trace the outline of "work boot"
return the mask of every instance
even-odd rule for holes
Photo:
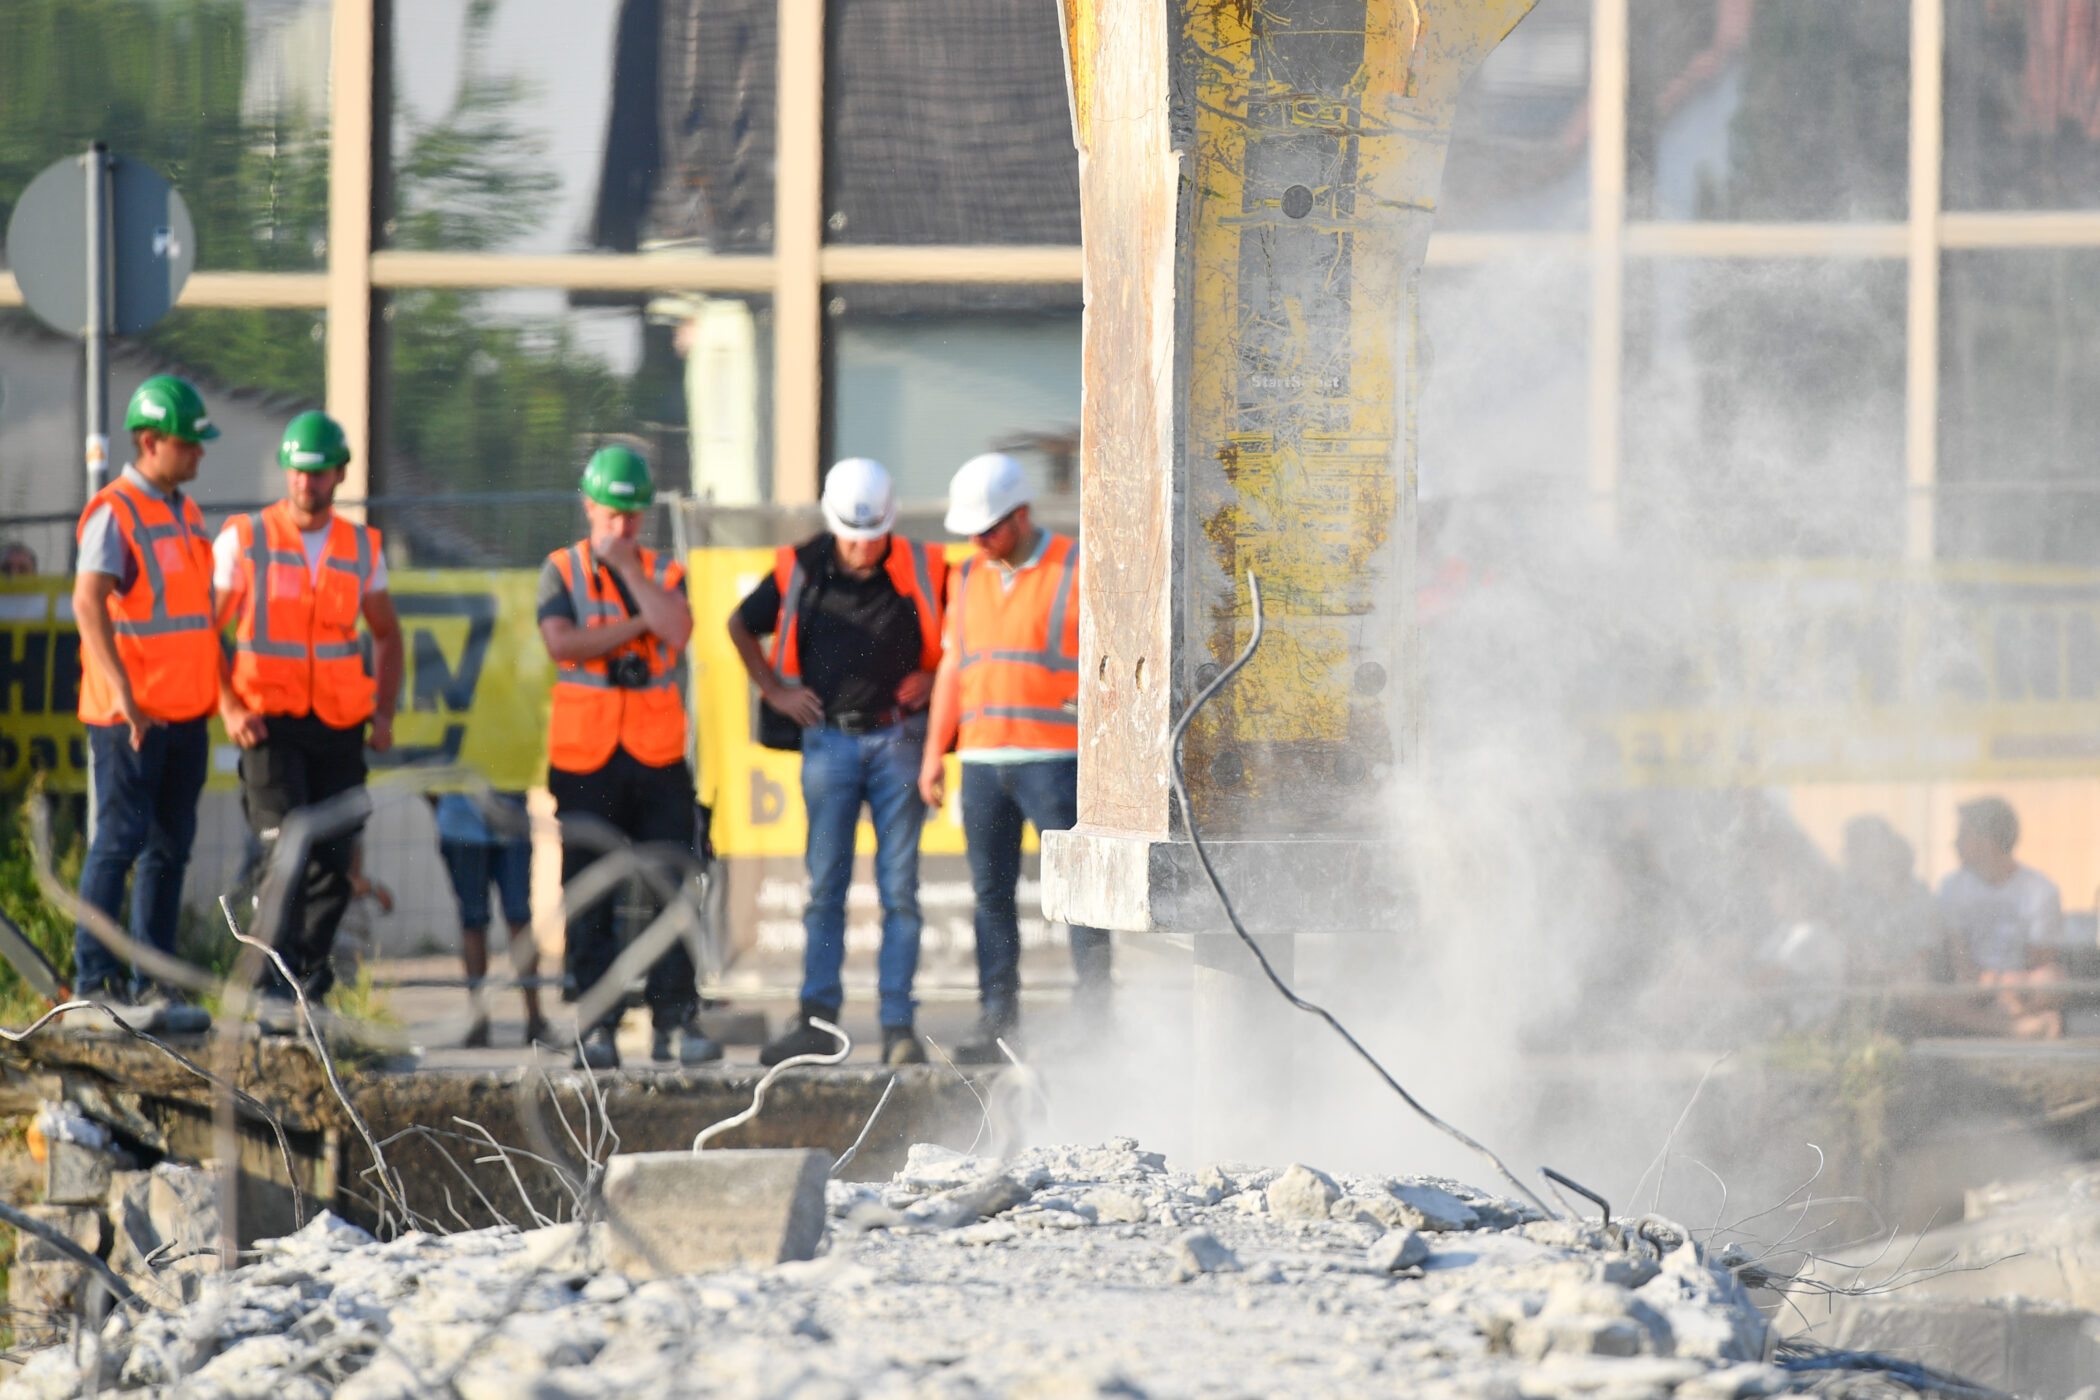
[[[953,1047],[952,1057],[958,1065],[990,1065],[1009,1063],[997,1042],[1002,1039],[1017,1047],[1017,1024],[1015,1020],[987,1016],[981,1018],[967,1035]]]
[[[835,1036],[811,1023],[811,1017],[817,1017],[836,1024],[840,1009],[804,1002],[794,1026],[762,1047],[759,1058],[761,1065],[772,1066],[794,1057],[806,1055],[828,1056],[837,1052],[840,1043]]]
[[[278,995],[266,990],[254,1002],[255,1022],[260,1033],[267,1036],[300,1036],[304,1029],[304,1020],[296,1001],[288,994]]]
[[[652,1043],[652,1060],[661,1063],[676,1059],[681,1065],[689,1067],[722,1059],[724,1052],[722,1045],[704,1034],[699,1025],[696,1012],[686,1018],[682,1024],[658,1026],[654,1029]]]
[[[887,1066],[900,1066],[927,1063],[928,1058],[924,1047],[917,1037],[912,1026],[883,1026],[883,1038],[882,1061]]]
[[[621,1065],[613,1026],[602,1024],[592,1028],[579,1038],[574,1053],[575,1067],[592,1070],[617,1070]]]
[[[183,990],[149,980],[141,983],[135,999],[135,1004],[148,1010],[147,1023],[139,1028],[153,1033],[166,1034],[200,1034],[209,1029],[213,1019],[206,1009],[192,1003]]]

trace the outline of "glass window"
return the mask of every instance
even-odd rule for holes
[[[1651,261],[1628,267],[1621,518],[1630,539],[1645,532],[1695,542],[1702,551],[1732,557],[1887,556],[1901,551],[1902,525],[1905,268],[1899,261]]]
[[[952,475],[966,459],[987,451],[1010,452],[1029,469],[1047,511],[1077,517],[1077,449],[1082,369],[1080,316],[1076,306],[1038,303],[1037,309],[963,311],[938,288],[895,289],[836,287],[829,302],[831,457],[872,456],[889,467],[901,501],[916,503],[945,500]],[[919,311],[900,309],[906,295],[918,298]],[[1027,289],[982,289],[1017,295]]]
[[[770,310],[766,301],[677,296],[599,301],[536,289],[472,292],[420,289],[395,293],[386,312],[379,411],[388,450],[377,459],[378,520],[390,530],[390,548],[425,566],[527,567],[577,536],[576,484],[589,451],[609,440],[633,445],[650,461],[660,496],[703,487],[722,501],[763,499],[769,443],[759,431],[770,392]],[[649,543],[668,543],[659,512]]]
[[[660,7],[619,5],[615,0],[429,0],[393,6],[391,29],[391,197],[379,234],[388,246],[422,250],[554,253],[604,246],[631,250],[657,175],[658,35],[643,25]]]
[[[275,457],[284,422],[297,412],[322,405],[324,388],[320,319],[312,312],[177,308],[137,342],[123,342],[111,362],[112,462],[118,468],[130,459],[130,442],[122,427],[123,408],[140,381],[154,373],[177,372],[194,377],[204,389],[208,410],[223,435],[209,444],[192,491],[213,524],[223,513],[282,494]],[[9,524],[8,535],[29,542],[45,572],[63,571],[69,561],[74,521],[85,499],[80,394],[81,351],[77,341],[48,332],[24,310],[0,311],[0,517],[54,517],[32,525]]]
[[[1941,305],[1938,551],[1942,557],[2091,565],[2100,523],[2100,475],[2094,471],[2094,444],[2100,441],[2100,375],[2091,350],[2100,336],[2100,253],[2086,250],[1961,251],[1944,255]]]
[[[1663,221],[1901,220],[1907,207],[1908,0],[1631,0],[1628,106],[1628,208],[1630,218]]]
[[[14,0],[0,7],[0,229],[29,180],[56,159],[97,139],[159,171],[181,191],[196,224],[198,268],[312,270],[325,264],[327,208],[327,107],[330,15],[329,0],[219,0],[181,5],[121,3],[117,0]]]
[[[827,237],[854,243],[1077,245],[1080,241],[1078,178],[1056,6],[964,0],[859,0],[829,7],[825,107]]]
[[[1588,222],[1590,0],[1542,0],[1476,69],[1460,98],[1438,202],[1438,229],[1582,229]]]
[[[1997,210],[2100,207],[2100,70],[2094,64],[2095,17],[2090,5],[2018,3],[2007,0],[1946,0],[1944,202],[1947,208]]]

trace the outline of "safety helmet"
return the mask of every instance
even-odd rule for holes
[[[343,429],[338,422],[320,411],[308,411],[297,416],[286,425],[279,449],[279,464],[286,469],[308,472],[322,472],[343,466],[349,462],[352,454]]]
[[[986,453],[970,459],[959,468],[951,482],[945,526],[952,533],[967,536],[983,533],[1017,508],[1032,501],[1036,492],[1017,459],[1002,453]]]
[[[610,445],[599,449],[590,457],[578,487],[585,497],[616,510],[637,511],[645,509],[652,504],[654,495],[653,483],[648,466],[639,454],[624,446]]]
[[[824,517],[831,532],[839,538],[856,542],[880,539],[892,530],[897,512],[892,480],[881,462],[857,456],[834,463],[826,478],[821,500]]]
[[[187,381],[177,376],[163,374],[150,377],[141,383],[129,401],[124,422],[127,430],[150,429],[184,441],[196,442],[216,439],[221,433],[211,422],[199,391]]]

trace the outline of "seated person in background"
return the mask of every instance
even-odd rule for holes
[[[34,551],[27,545],[19,541],[9,541],[0,545],[0,577],[29,577],[38,573],[38,562]]]
[[[1860,815],[1847,822],[1843,831],[1843,908],[1848,979],[1854,982],[1897,983],[1947,979],[1941,918],[1930,891],[1914,872],[1915,848],[1880,815]]]
[[[2016,812],[2002,798],[1984,797],[1960,805],[1955,849],[1962,865],[1942,882],[1937,897],[1946,926],[1949,956],[1958,980],[2003,987],[2050,981],[2058,977],[2057,954],[2062,922],[2059,890],[2046,876],[2017,862],[2011,855],[2020,835]],[[2062,1009],[2055,998],[2006,991],[1997,1000],[2012,1035],[2050,1039],[2062,1035]]]
[[[462,936],[462,958],[472,1001],[472,1021],[462,1045],[473,1049],[489,1045],[488,1003],[481,988],[489,963],[490,886],[495,885],[509,932],[510,961],[517,976],[528,981],[522,990],[526,1016],[524,1043],[528,1046],[547,1040],[550,1028],[541,1010],[537,984],[538,951],[531,925],[530,888],[532,854],[523,793],[498,793],[493,800],[516,808],[516,820],[509,832],[493,832],[475,801],[464,793],[446,793],[437,798],[435,816],[441,853],[458,902]]]

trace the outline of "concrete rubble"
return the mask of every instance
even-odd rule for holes
[[[2059,1396],[2100,1394],[2100,1172],[2087,1162],[2041,1177],[1968,1190],[1962,1220],[1918,1235],[1905,1235],[1820,1259],[1808,1273],[1822,1283],[1859,1290],[1853,1295],[1801,1299],[1802,1317],[1824,1344],[1897,1353],[1929,1365],[1955,1369],[1977,1383],[2021,1395]]]
[[[200,1275],[187,1302],[163,1292],[159,1310],[115,1314],[99,1331],[37,1353],[0,1390],[0,1400],[107,1394],[367,1400],[453,1392],[467,1400],[513,1397],[1189,1396],[1231,1394],[1731,1399],[1807,1388],[1766,1356],[1767,1325],[1737,1282],[1681,1237],[1554,1220],[1459,1184],[1220,1164],[1185,1173],[1124,1138],[1097,1145],[1033,1148],[1001,1163],[922,1143],[889,1183],[829,1183],[826,1234],[815,1259],[641,1281],[608,1267],[603,1225],[406,1236],[385,1243],[326,1213],[229,1276]]]

